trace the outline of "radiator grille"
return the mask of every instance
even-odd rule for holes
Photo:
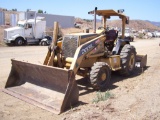
[[[7,31],[4,30],[4,37],[6,40],[7,36]]]
[[[64,37],[63,41],[62,45],[63,43],[62,52],[63,50],[62,55],[65,57],[74,57],[74,55],[78,46],[78,36],[67,36],[65,37]]]

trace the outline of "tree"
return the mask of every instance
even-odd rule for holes
[[[12,11],[17,11],[17,9],[12,9]]]
[[[43,13],[43,10],[39,9],[38,12],[39,13]]]
[[[32,9],[27,9],[27,13],[28,12]]]

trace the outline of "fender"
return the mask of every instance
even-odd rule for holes
[[[26,39],[24,37],[18,34],[15,35],[14,36],[13,34],[12,39],[15,40],[19,37],[22,37],[25,41]]]
[[[127,39],[119,39],[118,41],[117,39],[116,46],[113,48],[112,53],[113,55],[117,55],[119,52],[121,46],[125,44],[130,44],[130,41]]]
[[[42,42],[43,41],[47,41],[49,39],[46,38],[44,38],[40,41]]]

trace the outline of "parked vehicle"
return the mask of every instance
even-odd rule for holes
[[[41,47],[42,46],[46,46],[51,44],[52,42],[52,37],[50,36],[45,36],[40,42]]]
[[[125,28],[125,34],[124,32],[125,39],[128,39],[131,43],[134,39],[134,35],[130,28]],[[123,33],[119,32],[119,38],[121,38],[122,34]]]
[[[153,31],[152,33],[152,37],[156,37],[156,35]]]
[[[87,12],[90,14],[94,14],[94,33],[74,33],[63,35],[63,39],[59,42],[57,38],[58,28],[58,23],[55,22],[54,27],[54,40],[49,48],[44,61],[43,65],[39,64],[35,64],[23,61],[12,59],[12,68],[5,86],[5,89],[2,89],[4,92],[25,101],[54,113],[60,114],[73,106],[78,103],[79,99],[79,88],[76,79],[76,75],[87,78],[94,90],[103,90],[107,88],[110,84],[111,78],[111,71],[117,71],[120,75],[127,76],[132,75],[135,70],[135,66],[142,68],[146,66],[147,60],[147,55],[138,55],[134,46],[132,46],[128,40],[124,39],[125,25],[129,23],[129,21],[125,15],[114,10],[99,10],[98,11],[96,7],[95,10]],[[106,16],[116,16],[121,18],[122,24],[122,39],[117,39],[118,34],[116,30],[106,30]],[[96,15],[103,17],[103,29],[97,33],[96,28]]]
[[[74,25],[75,28],[81,28],[82,26],[82,22],[76,22]]]
[[[155,37],[160,37],[160,32],[156,31],[155,32],[154,31]]]
[[[34,19],[24,20],[18,21],[18,23],[16,27],[14,27],[8,28],[4,30],[4,42],[7,44],[11,44],[19,46],[27,44],[39,44],[42,39],[46,37],[43,36],[45,36],[44,32],[46,28],[46,22],[45,20],[41,18],[42,19]]]

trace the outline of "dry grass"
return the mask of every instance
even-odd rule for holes
[[[0,42],[3,38],[3,29],[4,31],[3,27],[0,27]]]
[[[0,46],[3,46],[4,45],[3,40],[3,33],[4,29],[1,25],[0,27]]]
[[[65,28],[61,29],[60,27],[59,31],[59,35],[63,35],[62,36],[66,34],[75,33],[85,32],[84,31],[83,29],[73,28]],[[47,28],[46,30],[46,34],[52,36],[53,36],[53,28]]]
[[[65,28],[67,29],[62,29],[61,31],[63,35],[73,33],[77,33],[84,32],[84,30],[83,29],[75,28]]]
[[[6,46],[3,41],[4,28],[5,29],[10,27],[11,26],[4,25],[2,26],[0,26],[0,46]]]

